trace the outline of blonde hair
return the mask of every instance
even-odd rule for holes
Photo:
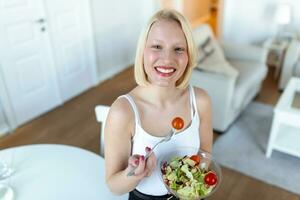
[[[193,69],[196,65],[196,61],[197,55],[196,46],[193,37],[191,28],[188,22],[184,16],[178,12],[174,10],[168,10],[164,9],[159,11],[151,17],[148,23],[145,28],[142,32],[139,39],[136,53],[134,71],[135,79],[137,84],[142,86],[146,86],[151,83],[148,81],[146,73],[144,67],[144,51],[149,32],[153,24],[158,21],[163,20],[171,20],[176,22],[180,25],[183,32],[185,36],[187,42],[188,58],[188,63],[185,71],[180,79],[176,83],[176,87],[184,89],[188,86],[190,77]]]

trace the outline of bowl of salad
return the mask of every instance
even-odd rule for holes
[[[163,155],[160,159],[160,167],[161,177],[164,184],[170,193],[177,197],[181,199],[191,199],[196,200],[205,198],[209,196],[215,192],[219,186],[222,178],[221,169],[210,153],[202,151],[192,147],[181,147],[175,149],[168,153]]]

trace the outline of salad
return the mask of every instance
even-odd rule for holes
[[[212,191],[217,184],[218,178],[215,172],[206,168],[206,162],[200,162],[201,159],[199,155],[191,155],[193,156],[176,157],[171,159],[169,163],[168,162],[164,162],[161,169],[163,175],[163,179],[165,183],[169,188],[175,192],[181,197],[189,198],[194,199],[206,196]]]

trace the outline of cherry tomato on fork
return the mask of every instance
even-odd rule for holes
[[[175,118],[174,118],[172,122],[172,126],[174,129],[179,130],[183,128],[184,126],[184,122],[182,118],[178,117],[177,117]]]
[[[207,173],[204,178],[204,182],[208,185],[211,186],[215,185],[217,182],[217,178],[216,174],[210,171],[210,172]]]

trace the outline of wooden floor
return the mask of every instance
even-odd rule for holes
[[[95,105],[100,104],[110,105],[119,95],[126,93],[135,86],[132,67],[128,69],[111,79],[106,81],[84,93],[52,111],[20,127],[11,134],[0,139],[0,149],[21,145],[41,143],[53,143],[73,145],[98,153],[100,136],[99,134],[100,126],[96,121],[94,110]],[[270,200],[277,199],[300,200],[299,196],[249,177],[229,169],[222,167],[223,177],[223,181],[218,191],[208,199],[223,200]],[[271,69],[263,85],[261,92],[256,98],[257,101],[275,105],[281,93],[277,90],[277,83],[273,77],[273,71]],[[214,139],[218,137],[218,133],[214,133]]]

